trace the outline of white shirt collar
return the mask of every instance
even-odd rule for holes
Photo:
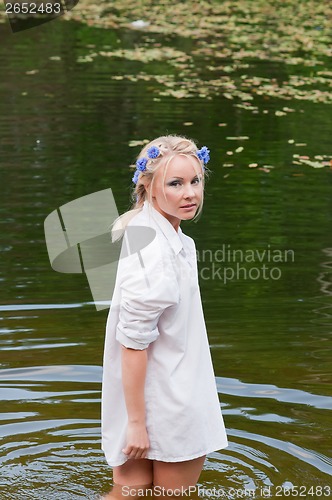
[[[153,218],[158,225],[169,242],[174,251],[176,255],[180,252],[183,247],[182,236],[182,231],[180,225],[177,232],[174,227],[159,211],[154,208],[152,204],[150,204],[148,200],[145,200],[143,204],[143,210],[153,217]]]

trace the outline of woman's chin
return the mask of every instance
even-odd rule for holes
[[[182,214],[181,219],[182,220],[189,220],[194,218],[196,211],[193,211],[193,213],[189,214],[190,213],[186,214]]]

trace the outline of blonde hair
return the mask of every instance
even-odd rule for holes
[[[195,158],[197,161],[197,165],[200,169],[200,172],[195,168],[197,174],[202,172],[202,181],[203,185],[202,198],[195,216],[192,220],[196,220],[202,211],[203,205],[205,178],[210,172],[206,165],[204,171],[202,167],[202,162],[197,155],[197,147],[194,141],[183,136],[171,135],[167,135],[156,138],[144,146],[137,157],[134,164],[129,166],[136,169],[136,160],[140,158],[147,157],[147,150],[153,146],[158,146],[160,153],[156,159],[149,159],[145,171],[139,173],[137,183],[131,193],[132,206],[128,211],[118,217],[111,225],[112,242],[116,241],[121,238],[129,221],[138,213],[142,210],[144,202],[147,198],[150,203],[153,206],[151,191],[149,196],[145,186],[150,184],[152,189],[156,172],[165,165],[163,180],[163,186],[169,163],[172,159],[178,155]],[[166,198],[164,187],[163,188],[164,197]]]

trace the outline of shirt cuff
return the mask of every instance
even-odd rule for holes
[[[121,321],[117,326],[116,333],[116,339],[125,347],[134,349],[139,350],[143,350],[148,348],[149,344],[156,340],[159,334],[159,331],[157,327],[151,331],[143,332],[131,329],[127,327],[121,325]]]

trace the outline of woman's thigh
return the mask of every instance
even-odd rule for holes
[[[166,489],[188,488],[190,486],[196,486],[198,480],[203,467],[206,455],[191,460],[180,462],[165,462],[154,460],[153,463],[153,482],[154,486],[164,487]]]
[[[123,465],[117,466],[113,468],[113,484],[132,486],[152,484],[153,480],[153,464],[151,460],[147,459],[128,459]]]

